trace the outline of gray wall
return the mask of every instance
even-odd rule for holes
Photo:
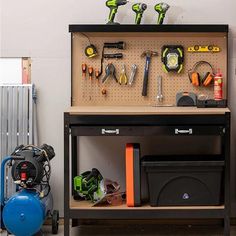
[[[40,142],[45,142],[54,146],[57,156],[52,162],[53,169],[52,182],[52,190],[54,194],[56,208],[63,210],[63,179],[64,175],[63,166],[63,112],[70,106],[70,36],[68,32],[68,25],[72,23],[85,23],[104,24],[108,14],[108,10],[104,5],[104,1],[86,0],[88,1],[60,0],[47,0],[35,1],[23,0],[19,1],[11,0],[0,0],[0,56],[5,57],[15,57],[28,56],[32,58],[32,74],[33,82],[37,85],[39,98],[38,103],[38,111]],[[172,6],[166,19],[168,23],[224,23],[229,24],[231,29],[230,36],[230,71],[229,75],[230,87],[230,100],[232,112],[232,123],[235,124],[236,103],[234,98],[236,86],[235,79],[236,49],[236,19],[235,15],[236,1],[232,0],[225,1],[221,0],[205,0],[191,1],[181,0],[177,1],[170,0],[166,1]],[[115,139],[107,140],[87,139],[83,138],[81,144],[81,161],[82,169],[90,168],[95,165],[103,171],[108,176],[115,179],[121,179],[124,183],[124,162],[122,159],[124,145],[126,141],[137,141],[132,139]],[[234,159],[235,153],[235,127],[232,125],[232,188],[233,215],[236,216],[235,174],[235,163]],[[125,7],[121,7],[117,19],[122,23],[132,23],[134,16],[129,9]],[[152,8],[156,1],[150,0],[148,2],[150,6],[145,15],[144,20],[145,23],[155,23],[156,17]],[[103,147],[113,147],[116,151],[115,155]],[[145,146],[144,150],[148,150],[149,143],[144,140]],[[103,159],[105,160],[106,166],[101,164]],[[100,146],[103,149],[101,153],[98,152]],[[130,4],[135,1],[130,1]]]

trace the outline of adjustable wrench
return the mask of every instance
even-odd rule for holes
[[[156,97],[158,102],[163,102],[162,86],[162,76],[158,76],[157,79],[157,97]]]
[[[133,64],[131,70],[131,74],[129,79],[129,83],[127,83],[131,86],[133,83],[136,73],[137,69],[137,65]]]

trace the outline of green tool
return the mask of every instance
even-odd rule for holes
[[[103,178],[99,171],[95,168],[93,168],[92,171],[87,171],[78,176],[77,175],[74,179],[74,189],[78,194],[79,196],[88,200],[94,201],[94,194],[98,195],[102,194],[99,192],[101,192],[100,187],[99,188],[101,181],[102,183]]]
[[[82,173],[81,175],[74,177],[74,191],[78,194],[73,197],[78,200],[78,196],[84,200],[88,200],[92,201],[95,205],[100,203],[101,202],[106,202],[106,201],[111,204],[112,198],[116,199],[116,195],[119,194],[120,185],[116,182],[108,179],[104,179],[98,169],[94,168],[90,171],[87,171]]]
[[[166,3],[163,2],[161,3],[156,4],[154,8],[159,14],[157,22],[157,24],[161,25],[161,23],[162,25],[165,17],[165,15],[170,6]]]
[[[107,24],[120,24],[115,22],[114,23],[115,16],[117,12],[119,6],[127,4],[128,1],[126,0],[108,0],[107,2],[106,0],[106,5],[109,9],[110,7],[110,10],[109,19]]]
[[[132,6],[132,10],[136,13],[135,24],[140,24],[141,22],[142,17],[143,13],[147,8],[147,5],[143,3],[137,3]]]

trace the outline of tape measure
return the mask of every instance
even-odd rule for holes
[[[98,55],[97,52],[97,51],[96,47],[92,44],[91,44],[85,48],[85,54],[88,58],[92,58]]]

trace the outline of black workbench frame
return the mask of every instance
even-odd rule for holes
[[[199,24],[191,25],[193,24],[169,25],[168,24],[162,25],[154,25],[150,24],[146,25],[133,25],[129,24],[123,25],[92,25],[86,24],[84,25],[69,25],[69,32],[73,33],[74,32],[183,32],[193,32],[191,33],[198,32],[225,32],[227,33],[229,28],[228,25],[223,24],[219,25],[214,25],[210,24],[208,25],[204,24],[204,25]]]
[[[64,235],[69,236],[69,219],[119,219],[175,219],[194,219],[198,218],[205,219],[213,218],[218,219],[224,219],[224,224],[225,236],[230,236],[230,113],[226,113],[222,115],[133,115],[71,115],[68,113],[64,113],[64,144],[65,192],[65,213],[64,217],[65,221]],[[131,208],[123,210],[119,209],[109,210],[104,207],[104,210],[96,210],[96,208],[88,209],[70,209],[70,200],[72,196],[70,194],[70,188],[73,177],[77,175],[77,166],[78,168],[77,156],[78,136],[97,136],[102,135],[100,131],[103,127],[113,129],[118,127],[121,131],[119,136],[140,136],[176,135],[174,131],[176,128],[181,129],[187,129],[191,128],[194,130],[193,135],[214,135],[221,136],[222,152],[225,161],[224,178],[224,209],[196,209],[174,210],[172,209],[159,211],[154,208],[148,210],[140,208],[134,210]],[[71,150],[71,159],[69,154]],[[70,171],[72,176],[69,175]]]

